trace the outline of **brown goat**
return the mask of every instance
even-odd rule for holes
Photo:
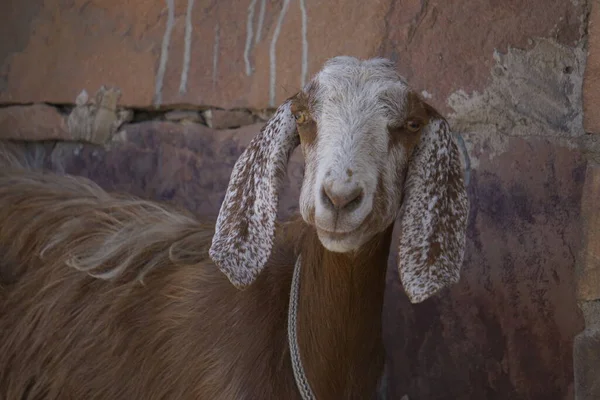
[[[410,91],[389,62],[341,57],[331,60],[303,91],[284,103],[236,163],[216,226],[203,224],[187,211],[122,195],[109,194],[87,179],[9,168],[0,170],[0,399],[300,399],[288,343],[288,308],[296,259],[301,261],[297,322],[299,352],[308,383],[317,399],[371,399],[383,366],[381,319],[385,274],[395,217],[401,215],[400,276],[411,301],[422,301],[458,279],[464,244],[467,204],[458,150],[444,120]],[[302,217],[276,226],[277,197],[289,155],[300,141],[307,165],[300,202]]]

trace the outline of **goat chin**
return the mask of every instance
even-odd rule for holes
[[[207,257],[215,224],[201,224],[194,215],[176,207],[108,193],[88,179],[47,174],[21,169],[3,169],[0,173],[0,327],[0,398],[91,399],[299,399],[292,371],[287,338],[287,311],[295,257],[302,252],[303,265],[298,320],[298,340],[306,373],[318,398],[364,399],[373,396],[382,368],[381,317],[385,272],[392,227],[363,246],[364,252],[351,257],[324,249],[314,229],[297,218],[278,226],[273,251],[265,270],[249,288],[238,291]]]

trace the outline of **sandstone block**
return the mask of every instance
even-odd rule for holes
[[[574,359],[575,389],[575,400],[595,400],[600,399],[600,326],[596,325],[588,327],[575,338],[573,355]]]
[[[578,299],[586,301],[600,299],[600,165],[590,162],[587,167],[584,187],[582,195],[582,222],[583,244],[581,252],[581,260],[578,267],[577,276],[577,289]]]
[[[584,123],[585,131],[596,134],[600,133],[600,1],[596,0],[592,0],[588,27],[588,54],[583,86]]]
[[[191,104],[231,109],[274,106],[297,91],[331,56],[346,55],[361,57],[386,56],[398,62],[400,71],[420,91],[426,90],[435,106],[444,109],[447,96],[460,89],[470,92],[479,89],[486,82],[494,51],[506,51],[507,47],[527,48],[529,38],[550,37],[571,47],[581,36],[585,1],[548,0],[495,2],[484,0],[373,0],[366,8],[363,0],[304,1],[208,0],[129,1],[107,0],[40,1],[12,1],[0,14],[0,103],[70,103],[81,90],[94,90],[102,85],[122,88],[124,106],[136,106]]]
[[[71,137],[68,130],[65,117],[59,112],[57,108],[42,104],[37,104],[28,106],[13,106],[0,108],[0,138],[5,139],[37,141],[44,140],[67,140]]]

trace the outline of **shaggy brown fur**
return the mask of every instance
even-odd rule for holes
[[[213,232],[212,225],[203,225],[191,214],[173,207],[128,197],[109,194],[87,179],[18,170],[0,171],[0,399],[88,399],[299,399],[292,372],[287,339],[287,310],[296,249],[304,249],[299,312],[299,344],[307,375],[318,399],[364,399],[373,396],[382,367],[381,319],[385,272],[391,229],[376,237],[355,256],[329,253],[322,247],[313,229],[298,219],[280,226],[270,263],[254,284],[244,291],[237,290],[209,259],[207,254]]]

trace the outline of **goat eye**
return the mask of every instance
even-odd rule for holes
[[[295,112],[294,117],[295,119],[297,124],[303,124],[307,122],[308,120],[308,116],[306,112],[307,111],[300,111],[296,113]]]
[[[419,121],[415,120],[409,120],[406,122],[406,126],[408,130],[412,132],[416,132],[420,130],[422,126],[422,125]]]

